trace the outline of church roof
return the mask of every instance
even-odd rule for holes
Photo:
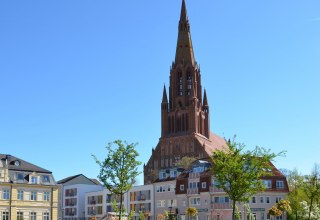
[[[228,147],[225,139],[216,134],[212,133],[210,133],[210,138],[209,140],[205,137],[199,134],[196,134],[195,136],[197,140],[205,149],[205,150],[210,157],[214,151],[217,150],[224,150],[228,149]]]

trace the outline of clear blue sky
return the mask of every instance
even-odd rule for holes
[[[92,1],[76,0],[45,1],[41,0],[25,1],[0,1],[0,152],[16,156],[52,171],[57,180],[80,173],[90,177],[98,176],[98,168],[90,154],[95,154],[102,159],[105,154],[106,143],[116,139],[123,139],[129,142],[139,142],[140,161],[146,163],[160,136],[160,106],[163,84],[168,85],[170,65],[174,60],[181,0]],[[206,88],[211,112],[211,131],[229,139],[236,133],[237,140],[252,148],[257,145],[268,148],[275,152],[286,150],[287,156],[276,160],[277,167],[291,169],[295,167],[302,173],[309,173],[314,163],[319,163],[320,143],[320,0],[270,0],[266,1],[248,0],[238,1],[186,0],[196,61],[201,65],[202,85]]]

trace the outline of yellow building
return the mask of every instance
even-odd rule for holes
[[[58,188],[54,179],[52,172],[20,159],[10,155],[0,154],[0,220],[58,220]]]

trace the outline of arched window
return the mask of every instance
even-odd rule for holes
[[[192,77],[190,73],[188,73],[187,76],[187,95],[191,95],[192,81]]]
[[[180,72],[178,72],[178,95],[181,96],[183,95],[183,90],[182,92],[183,87],[182,82],[183,81],[182,78],[182,73]]]

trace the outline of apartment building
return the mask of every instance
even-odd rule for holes
[[[232,219],[232,202],[227,195],[222,189],[218,188],[216,183],[209,168],[211,165],[209,161],[199,160],[192,165],[192,169],[181,174],[176,181],[176,192],[178,204],[179,216],[182,220],[186,218],[185,213],[186,208],[190,206],[197,208],[198,212],[197,216],[191,219],[202,220],[227,220]],[[265,191],[258,193],[247,202],[250,208],[250,212],[254,215],[257,220],[266,220],[270,219],[268,212],[271,207],[282,199],[285,199],[288,192],[288,185],[285,176],[270,162],[272,169],[272,175],[267,177],[263,177],[262,180],[266,188]],[[243,220],[246,219],[248,214],[247,210],[243,204],[237,204]],[[279,220],[285,219],[285,214],[277,218]]]
[[[0,218],[3,220],[55,220],[58,218],[58,188],[51,171],[42,168],[33,164],[11,155],[0,154]]]
[[[133,220],[137,220],[140,218],[139,214],[140,212],[144,215],[145,219],[154,219],[154,200],[153,185],[151,184],[149,185],[135,186],[130,190],[124,194],[123,199],[123,206],[126,210],[125,215],[129,214],[131,210],[134,210]],[[108,215],[112,214],[112,215],[116,214],[112,204],[115,200],[118,206],[120,202],[120,198],[110,193],[110,191],[106,189],[102,189],[104,190],[90,192],[86,193],[85,206],[86,206],[85,213],[85,218],[95,217],[99,219],[105,219]]]
[[[87,177],[82,174],[71,176],[58,181],[58,185],[60,190],[59,197],[59,218],[65,220],[85,220],[85,199],[86,199],[85,195],[87,192],[98,191],[103,190],[103,186],[95,179],[91,179]]]

